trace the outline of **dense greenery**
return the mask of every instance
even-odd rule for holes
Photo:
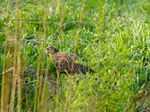
[[[1,110],[9,109],[12,105],[10,100],[13,92],[12,87],[14,78],[11,76],[17,73],[21,75],[21,110],[24,111],[67,111],[104,112],[123,112],[138,112],[150,109],[150,46],[150,4],[149,0],[69,0],[60,0],[39,1],[25,0],[22,2],[17,2],[13,1],[0,1],[0,73],[1,77],[0,81],[1,93]],[[52,61],[52,59],[46,55],[45,50],[49,45],[53,45],[57,47],[62,51],[71,52],[77,54],[80,58],[77,62],[89,66],[97,72],[93,74],[79,74],[72,76],[64,74],[61,75],[57,74],[56,68]],[[16,83],[14,108],[16,112],[19,110],[19,92],[19,81]],[[6,71],[14,66],[19,71],[17,68],[21,67],[21,72],[14,72],[7,73]],[[19,47],[22,50],[19,58]],[[18,62],[16,66],[14,62]],[[22,61],[19,63],[19,59]]]

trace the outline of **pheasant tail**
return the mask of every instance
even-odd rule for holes
[[[86,74],[87,72],[92,73],[94,73],[94,70],[93,70],[87,66],[80,64],[75,63],[74,66],[73,73],[81,73]]]

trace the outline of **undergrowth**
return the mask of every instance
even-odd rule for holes
[[[1,112],[10,111],[37,111],[64,112],[68,111],[75,112],[135,112],[150,111],[150,81],[150,25],[149,16],[150,12],[149,8],[150,4],[148,0],[77,0],[64,1],[66,0],[35,1],[25,0],[21,2],[13,1],[0,1],[0,70]],[[54,45],[62,51],[73,53],[79,56],[78,64],[80,63],[91,67],[96,72],[92,74],[78,74],[74,75],[58,74],[54,63],[51,57],[47,56],[45,49],[51,45]]]

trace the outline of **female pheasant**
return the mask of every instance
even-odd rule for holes
[[[64,52],[59,52],[58,49],[53,46],[51,46],[47,48],[46,49],[47,54],[52,56],[53,59],[55,64],[56,64],[57,69],[60,74],[62,73],[75,74],[75,73],[78,74],[83,73],[81,74],[86,74],[87,72],[92,73],[94,73],[94,71],[90,68],[84,65],[76,63],[75,62],[77,58],[77,56],[75,56],[75,55]]]

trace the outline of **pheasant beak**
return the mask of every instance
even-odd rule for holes
[[[45,53],[46,51],[46,55],[47,54],[51,53],[49,52],[49,48],[46,48]]]

